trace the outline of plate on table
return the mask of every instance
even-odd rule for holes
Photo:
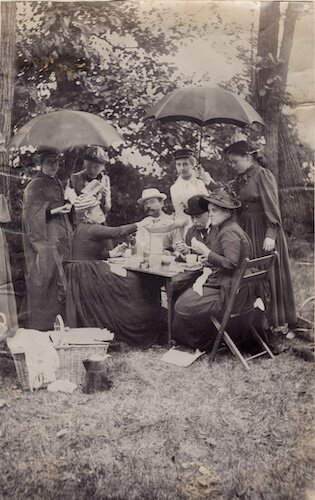
[[[203,267],[204,266],[199,263],[193,265],[191,266],[186,265],[188,264],[183,264],[183,269],[186,271],[194,271],[201,270]]]
[[[106,262],[110,264],[118,264],[122,265],[125,264],[125,263],[127,259],[124,257],[117,257],[115,258],[110,258],[106,259]]]

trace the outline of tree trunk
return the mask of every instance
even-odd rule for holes
[[[284,92],[286,85],[287,81],[289,61],[293,43],[293,39],[295,28],[296,23],[299,13],[299,7],[293,2],[288,5],[286,12],[283,31],[282,39],[279,56],[280,61],[282,61],[280,69],[281,69],[280,74],[282,87]]]
[[[294,29],[301,8],[294,2],[289,2],[284,17],[282,38],[279,42],[280,14],[280,2],[269,1],[261,3],[257,49],[257,61],[255,89],[256,93],[256,104],[266,123],[266,156],[268,160],[268,165],[275,175],[278,181],[281,207],[286,229],[290,232],[296,232],[296,226],[303,226],[302,222],[305,215],[305,203],[303,203],[302,174],[294,141],[294,134],[288,125],[288,118],[282,114],[282,105],[284,104],[290,56],[293,43]]]
[[[279,96],[273,83],[275,78],[278,67],[277,60],[280,19],[280,6],[279,2],[270,1],[261,3],[257,49],[257,58],[258,64],[256,78],[256,98],[258,109],[267,124],[265,133],[267,145],[266,152],[269,167],[278,179],[278,130],[279,124],[278,120],[280,107]]]
[[[0,2],[0,131],[3,135],[5,140],[5,145],[7,145],[11,134],[11,111],[13,104],[15,65],[16,29],[16,2]],[[4,193],[9,201],[9,195],[10,173],[7,150],[0,152],[0,191]]]

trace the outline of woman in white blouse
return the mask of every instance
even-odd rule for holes
[[[187,203],[188,199],[195,195],[209,195],[207,187],[212,181],[211,175],[201,167],[198,167],[198,173],[196,173],[196,160],[193,153],[194,152],[186,148],[177,150],[174,154],[175,164],[178,175],[177,179],[170,189],[171,200],[175,210],[175,215],[180,216],[189,217],[184,213],[184,209],[187,208]]]

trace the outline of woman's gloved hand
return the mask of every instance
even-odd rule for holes
[[[118,244],[116,247],[109,251],[109,256],[112,257],[110,258],[115,257],[113,258],[118,257],[124,256],[123,255],[128,245],[125,243],[120,243],[122,244]]]
[[[67,203],[62,206],[50,210],[50,214],[52,215],[57,214],[66,214],[70,212],[72,208],[72,207],[71,203]]]
[[[264,239],[263,246],[263,250],[266,250],[264,251],[269,252],[275,249],[275,240],[271,238],[267,237]]]
[[[211,177],[210,173],[205,170],[201,165],[198,165],[195,169],[197,178],[198,178],[203,181],[206,186],[208,186],[212,183],[215,183],[214,179]]]

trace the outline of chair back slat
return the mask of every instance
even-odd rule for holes
[[[243,276],[242,281],[246,282],[257,281],[264,279],[268,276],[269,272],[269,270],[264,270],[255,272],[248,274]]]
[[[268,268],[269,268],[275,259],[277,255],[277,252],[275,251],[271,253],[271,254],[257,258],[251,259],[245,259],[250,266],[251,267],[257,267],[261,265],[266,265],[267,263]]]
[[[250,283],[248,282],[259,281],[266,279],[277,255],[277,252],[272,252],[271,254],[263,257],[253,259],[245,258],[238,269],[235,271],[232,282],[230,296],[226,306],[220,327],[220,335],[224,332],[232,312],[237,295],[239,292],[243,282]],[[264,265],[264,269],[260,269],[249,274],[245,274],[248,269],[253,268],[259,268],[260,265]]]
[[[221,325],[214,316],[211,320],[217,329],[217,333],[209,359],[210,363],[213,361],[223,338],[230,348],[234,354],[238,356],[244,366],[248,369],[248,365],[237,348],[233,343],[225,330],[231,317],[236,317],[232,313],[237,295],[241,288],[242,283],[246,283],[260,281],[267,278],[277,256],[277,252],[273,251],[271,254],[259,258],[251,259],[246,258],[235,272],[232,280],[230,296],[227,302],[221,323]],[[269,349],[256,332],[256,336],[259,337],[259,340],[263,345],[267,353],[272,357],[274,356]],[[241,311],[237,316],[243,313],[250,313],[250,308],[246,311]],[[251,273],[245,274],[248,269],[251,269]],[[263,269],[260,268],[261,265]]]

